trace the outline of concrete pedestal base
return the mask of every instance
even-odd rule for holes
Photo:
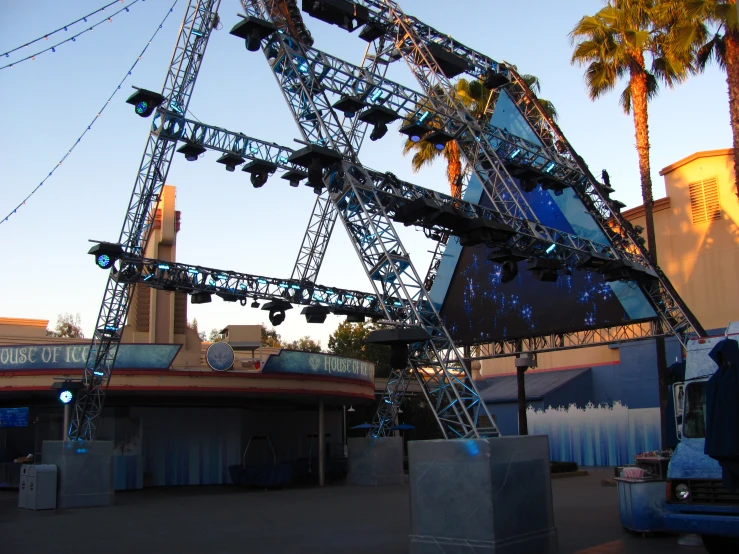
[[[363,437],[363,438],[348,438],[348,472],[347,483],[351,485],[376,486],[381,485],[393,485],[405,483],[405,474],[403,468],[403,443],[401,437],[383,437],[379,438]]]
[[[528,436],[486,439],[409,441],[409,465],[411,512],[410,554],[522,554],[526,553],[553,554],[557,552],[557,536],[553,521],[548,436]]]
[[[74,508],[112,505],[114,493],[113,482],[113,441],[74,442],[52,441],[44,441],[42,445],[42,458],[45,464],[55,464],[58,468],[58,487],[57,508]]]

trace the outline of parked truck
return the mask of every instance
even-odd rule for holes
[[[739,341],[739,322],[730,323],[725,336],[690,339],[687,352],[684,382],[673,385],[677,418],[679,443],[669,463],[664,520],[665,530],[691,534],[700,534],[706,549],[710,554],[739,553],[739,489],[729,490],[722,479],[726,470],[716,460],[705,453],[706,437],[714,431],[715,427],[707,417],[713,401],[713,388],[707,399],[708,381],[720,369],[709,353],[723,340]],[[731,432],[739,444],[739,428],[733,428],[734,423],[730,423],[727,435],[731,441]],[[736,416],[734,411],[726,420],[736,422]],[[739,390],[735,390],[736,402],[739,407]],[[722,412],[714,410],[712,417],[718,417]],[[732,371],[739,372],[739,367],[734,367]]]

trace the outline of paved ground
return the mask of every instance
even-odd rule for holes
[[[17,492],[0,490],[0,551],[4,553],[43,554],[69,553],[79,549],[83,542],[87,551],[103,554],[133,553],[282,554],[366,553],[381,554],[407,553],[409,525],[408,487],[359,488],[338,485],[321,489],[311,488],[277,491],[246,491],[231,487],[186,487],[117,493],[114,507],[60,511],[26,511],[17,508]],[[620,528],[616,488],[600,486],[601,478],[613,476],[612,471],[596,469],[587,476],[553,480],[554,509],[561,554],[648,554],[676,553],[705,554],[704,548],[677,547],[676,537],[641,538],[630,535]]]

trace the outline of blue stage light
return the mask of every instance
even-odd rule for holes
[[[96,262],[99,267],[103,269],[107,269],[110,268],[113,262],[110,256],[106,254],[101,254],[96,258]]]
[[[552,244],[546,249],[546,253],[549,254],[556,249],[556,244]]]
[[[60,392],[59,398],[62,403],[67,404],[73,399],[73,393],[68,390],[64,390]]]
[[[136,104],[135,109],[135,110],[138,115],[142,115],[148,111],[149,107],[149,103],[145,101],[141,101]]]

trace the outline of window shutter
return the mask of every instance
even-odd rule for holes
[[[716,177],[690,184],[689,189],[693,225],[717,220],[722,218],[718,188]]]

